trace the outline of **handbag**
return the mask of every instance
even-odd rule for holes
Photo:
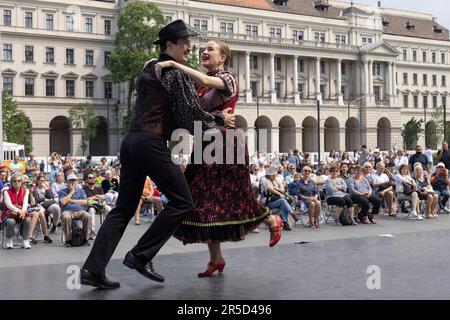
[[[43,208],[47,210],[51,205],[56,204],[56,201],[54,200],[48,200],[43,202],[42,201],[41,205]]]
[[[403,182],[402,185],[403,183],[403,194],[407,195],[411,195],[414,191],[413,187],[408,183]]]

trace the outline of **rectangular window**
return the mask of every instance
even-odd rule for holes
[[[54,18],[53,14],[46,14],[46,30],[53,30],[54,28]]]
[[[413,97],[414,108],[418,108],[418,97],[419,96],[415,95]]]
[[[25,61],[28,62],[33,62],[34,60],[34,47],[32,46],[25,46]]]
[[[403,84],[406,85],[408,84],[408,74],[407,73],[403,73]]]
[[[432,52],[432,63],[436,63],[436,53],[434,52]]]
[[[275,87],[276,95],[277,99],[281,98],[282,94],[281,93],[281,82],[275,82]]]
[[[33,28],[33,13],[31,12],[25,12],[25,27],[28,28]]]
[[[299,83],[298,86],[298,91],[301,98],[304,96],[304,85]]]
[[[91,18],[86,18],[85,27],[86,34],[87,33],[93,33],[93,19]]]
[[[403,51],[403,61],[407,61],[407,51],[405,48]]]
[[[258,95],[257,86],[258,88],[258,82],[256,81],[251,81],[250,83],[250,87],[252,91],[252,96],[255,97]]]
[[[28,96],[34,96],[34,78],[25,78],[25,95]]]
[[[6,26],[11,26],[12,24],[12,17],[11,10],[4,10],[3,13],[3,25]]]
[[[320,85],[320,92],[323,100],[324,98],[325,100],[325,85]]]
[[[200,30],[203,31],[208,31],[208,20],[201,20],[201,25]]]
[[[252,25],[246,25],[246,34],[250,36],[258,36],[258,26]]]
[[[274,27],[270,27],[270,38],[281,38],[281,28]]]
[[[441,80],[442,82],[442,86],[445,87],[446,85],[446,77],[447,76],[443,75]]]
[[[446,64],[446,57],[445,53],[441,53],[441,62],[442,64]]]
[[[304,32],[302,31],[294,30],[292,31],[293,39],[296,40],[304,40]]]
[[[66,16],[65,23],[66,21],[66,28],[65,30],[69,32],[73,32],[73,25],[74,23],[73,16]]]
[[[427,80],[427,76],[425,73],[423,76],[423,84],[424,86],[428,85]]]
[[[362,37],[362,43],[367,43],[367,38],[366,37]]]
[[[418,85],[418,75],[417,74],[413,74],[413,83],[414,85]]]
[[[104,20],[104,34],[107,35],[111,35],[111,20]]]
[[[316,32],[315,35],[315,42],[319,42],[324,43],[325,41],[325,33],[320,33]]]
[[[417,50],[413,50],[413,61],[416,62],[417,60]]]
[[[379,63],[373,63],[372,72],[373,70],[373,76],[381,76],[381,64]]]
[[[335,40],[337,45],[342,44],[346,44],[346,36],[344,35],[336,35]]]
[[[304,61],[305,60],[301,59],[298,62],[298,72],[302,73],[305,72],[304,67]]]
[[[75,80],[66,80],[66,97],[74,97],[75,95]]]
[[[442,96],[442,106],[445,107],[447,106],[447,100],[446,96]]]
[[[367,39],[368,43],[372,43],[372,38],[369,38]]]
[[[427,62],[427,53],[428,52],[424,51],[422,53],[422,58],[423,62]]]
[[[107,67],[109,65],[110,61],[111,52],[105,51],[104,54],[104,66]]]
[[[94,55],[93,50],[86,50],[86,65],[89,66],[93,66],[94,64]]]
[[[51,48],[47,47],[46,50],[46,63],[54,63],[54,48]]]
[[[324,61],[320,61],[320,65],[321,73],[324,74],[325,74],[326,70],[325,69],[325,63]]]
[[[46,96],[55,96],[55,80],[53,79],[46,79]]]
[[[258,69],[258,57],[254,55],[250,55],[250,69],[254,69],[254,70]]]
[[[113,82],[107,81],[105,82],[104,83],[104,98],[107,99],[112,99],[112,83]]]
[[[12,54],[12,44],[3,44],[3,60],[6,60],[11,61],[13,57]]]
[[[424,109],[428,108],[428,96],[423,96],[423,107]]]
[[[172,16],[165,16],[165,20],[166,24],[170,24],[168,23],[172,22]]]
[[[433,86],[437,86],[437,76],[436,75],[432,75],[432,84]]]
[[[341,64],[341,74],[344,75],[346,74],[346,65],[343,61]]]
[[[282,61],[280,57],[276,57],[275,60],[275,67],[276,71],[282,71]]]
[[[74,61],[74,49],[66,49],[66,64],[72,64],[76,63]]]
[[[374,91],[375,101],[380,101],[381,99],[381,87],[379,86],[375,86],[373,87]]]
[[[437,108],[437,104],[438,104],[437,100],[437,96],[433,96],[432,98],[433,102],[433,108]]]
[[[233,23],[221,22],[220,25],[220,32],[223,33],[234,33],[234,25]]]
[[[85,83],[86,89],[86,98],[93,98],[94,96],[94,81],[89,81],[88,79]]]
[[[13,77],[11,76],[4,76],[3,79],[3,89],[7,91],[8,96],[13,96]]]
[[[404,108],[408,108],[409,97],[408,95],[404,95],[403,98],[403,106]]]

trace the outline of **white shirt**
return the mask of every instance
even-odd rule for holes
[[[424,151],[424,155],[425,154],[427,158],[430,163],[433,163],[433,155],[432,150],[428,149]]]

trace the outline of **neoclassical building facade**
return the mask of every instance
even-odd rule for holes
[[[194,52],[199,54],[208,41],[218,39],[226,41],[232,50],[231,70],[239,77],[240,97],[236,111],[238,126],[247,130],[250,153],[256,149],[285,152],[294,148],[311,152],[321,151],[357,149],[362,144],[388,151],[396,143],[401,146],[401,127],[413,117],[419,119],[427,117],[427,129],[433,130],[431,119],[432,109],[447,104],[447,82],[450,76],[450,51],[449,32],[430,15],[335,1],[287,0],[150,0],[161,9],[168,21],[182,19],[199,32],[199,37],[193,40]],[[121,137],[117,130],[121,122],[126,86],[112,84],[103,63],[114,46],[115,21],[122,7],[133,1],[78,1],[79,31],[67,31],[71,21],[67,2],[24,0],[9,3],[2,1],[1,42],[4,53],[1,68],[4,88],[13,82],[13,95],[30,117],[34,149],[37,154],[46,155],[64,146],[73,153],[80,154],[80,131],[72,127],[67,116],[68,108],[81,101],[92,102],[101,121],[100,136],[90,145],[93,154],[117,152]],[[54,30],[46,30],[48,12],[54,13]],[[75,63],[67,63],[67,49],[74,49]],[[54,63],[47,63],[48,47],[54,47]],[[5,10],[12,11],[11,26],[5,26]],[[34,61],[27,61],[28,46],[34,46]],[[32,28],[27,27],[29,11],[34,12]],[[54,79],[54,96],[46,96],[53,82],[47,79]],[[30,80],[34,79],[34,95],[30,96]],[[12,45],[12,57],[8,60],[8,55],[8,44]],[[104,98],[111,87],[110,99]],[[318,120],[321,126],[318,139]],[[422,137],[419,143],[426,143]]]

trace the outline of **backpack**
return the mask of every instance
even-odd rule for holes
[[[76,247],[83,246],[84,242],[83,236],[82,225],[82,221],[80,220],[73,220],[72,227],[72,242],[71,240],[72,247]]]
[[[343,226],[352,225],[353,223],[352,219],[350,217],[348,210],[346,210],[346,209],[342,211],[339,217],[339,221]]]

